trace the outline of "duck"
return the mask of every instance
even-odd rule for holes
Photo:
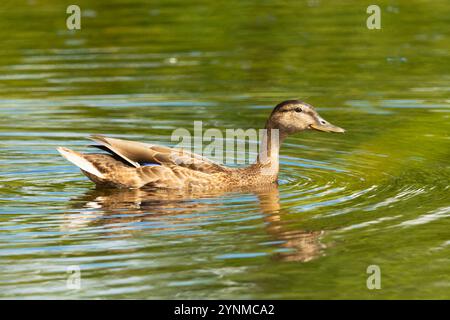
[[[184,189],[194,190],[250,188],[267,184],[277,183],[279,171],[279,154],[281,146],[286,137],[307,130],[314,130],[323,132],[344,133],[344,129],[334,125],[322,118],[311,104],[298,100],[286,100],[276,105],[270,114],[264,128],[258,155],[255,162],[246,167],[229,167],[197,154],[185,150],[181,148],[174,148],[153,144],[107,137],[99,134],[91,135],[90,139],[97,143],[91,146],[104,151],[103,153],[81,153],[65,147],[56,148],[64,158],[78,167],[97,187],[137,189],[141,188],[160,189]]]

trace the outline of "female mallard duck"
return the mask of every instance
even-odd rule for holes
[[[345,130],[329,123],[319,116],[311,105],[297,100],[289,100],[276,105],[265,125],[266,133],[261,143],[260,152],[256,163],[244,168],[233,168],[227,167],[196,154],[179,149],[94,135],[90,138],[98,143],[96,147],[108,152],[108,154],[82,154],[59,146],[58,151],[68,160],[80,168],[83,173],[99,186],[130,188],[165,188],[226,189],[258,185],[276,182],[278,178],[279,164],[279,151],[282,141],[289,135],[305,130],[312,129],[328,132],[344,132]]]

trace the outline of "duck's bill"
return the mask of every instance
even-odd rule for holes
[[[345,129],[335,126],[331,124],[327,123],[328,124],[311,124],[310,127],[315,130],[326,132],[343,133],[345,132]]]

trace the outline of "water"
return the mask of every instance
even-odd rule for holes
[[[0,142],[2,153],[0,160],[0,297],[5,298],[327,298],[450,298],[449,230],[450,126],[448,56],[448,20],[450,5],[444,1],[423,2],[389,1],[382,2],[382,31],[370,31],[365,28],[366,10],[357,0],[338,5],[327,1],[239,2],[232,1],[154,2],[114,0],[96,4],[88,1],[77,1],[84,13],[81,31],[65,30],[65,7],[56,1],[3,1],[0,13]],[[194,120],[203,120],[204,128],[260,128],[274,104],[289,98],[301,98],[316,106],[324,118],[348,130],[345,135],[308,132],[288,138],[282,149],[280,187],[260,192],[185,196],[141,191],[99,191],[73,166],[58,155],[56,145],[86,151],[86,136],[94,133],[170,145],[171,132],[178,127],[192,129]],[[381,290],[367,290],[367,269],[371,264],[381,267]],[[67,288],[68,268],[81,268],[81,289]]]

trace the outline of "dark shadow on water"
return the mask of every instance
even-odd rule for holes
[[[266,231],[281,250],[272,256],[274,260],[307,262],[322,256],[326,246],[320,241],[325,232],[324,230],[315,231],[288,229],[281,215],[289,214],[288,209],[281,209],[278,185],[274,184],[250,189],[242,189],[232,192],[215,191],[199,192],[185,192],[177,190],[114,189],[93,189],[70,201],[70,207],[81,211],[66,215],[67,220],[64,227],[69,230],[77,230],[91,226],[103,226],[112,229],[117,228],[117,232],[125,233],[133,237],[133,229],[122,228],[123,224],[146,222],[165,222],[153,229],[157,231],[166,230],[175,230],[178,223],[194,223],[211,217],[211,212],[219,210],[227,205],[224,200],[237,199],[243,196],[254,195],[264,216]]]

